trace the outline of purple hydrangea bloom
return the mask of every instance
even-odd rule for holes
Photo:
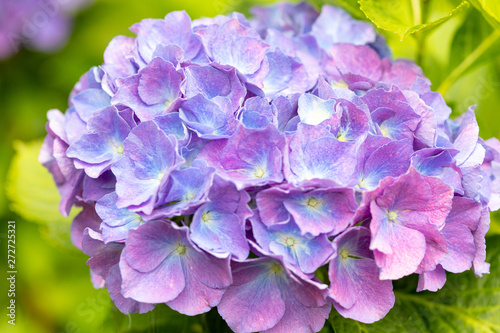
[[[333,252],[333,248],[325,234],[314,236],[307,234],[302,236],[301,230],[292,220],[285,224],[277,224],[267,227],[261,222],[258,215],[254,214],[253,218],[250,219],[254,236],[256,240],[263,250],[283,257],[284,264],[299,268],[302,272],[309,274],[313,273],[321,266],[325,264]]]
[[[120,261],[120,271],[122,275],[122,295],[140,302],[151,303],[165,302],[171,307],[179,312],[191,315],[207,312],[212,307],[218,304],[226,288],[231,284],[232,280],[229,264],[229,258],[217,258],[197,248],[191,241],[186,227],[179,227],[168,222],[154,221],[143,225],[135,231],[131,231]]]
[[[145,213],[150,214],[153,210],[158,200],[159,196],[158,192],[160,188],[164,188],[171,172],[184,161],[177,151],[177,141],[173,135],[167,136],[154,122],[148,121],[140,124],[133,130],[124,142],[123,155],[125,156],[112,166],[112,170],[117,179],[116,188],[116,192],[118,196],[117,208],[131,207],[136,210],[144,210]]]
[[[90,133],[84,135],[70,146],[66,152],[67,156],[74,159],[76,168],[83,168],[90,177],[96,178],[109,168],[123,156],[124,151],[123,142],[127,137],[131,129],[129,125],[120,115],[118,111],[115,107],[109,107],[103,109],[90,119],[87,126]]]
[[[451,201],[453,197],[453,189],[437,178],[421,175],[414,168],[410,168],[408,173],[396,179],[387,177],[373,193],[366,193],[365,200],[369,200],[369,205],[372,218],[370,225],[372,236],[370,247],[374,252],[376,262],[381,269],[380,279],[398,279],[419,270],[426,271],[434,269],[436,265],[442,261],[447,252],[446,239],[440,231],[444,224],[446,217],[451,210]]]
[[[44,1],[30,0],[3,0],[0,5],[0,59],[6,59],[18,52],[21,46],[43,52],[55,52],[65,45],[72,29],[72,16],[76,11],[89,5],[92,1],[90,0],[67,0],[63,1],[53,0]]]
[[[185,12],[172,12],[163,19],[146,19],[131,28],[137,37],[115,37],[105,51],[103,66],[91,68],[74,87],[66,114],[54,109],[48,112],[47,134],[39,158],[53,176],[61,195],[60,211],[67,215],[74,204],[83,208],[71,226],[72,242],[90,256],[91,280],[96,288],[107,287],[113,301],[123,313],[150,311],[159,302],[187,315],[204,313],[215,307],[235,332],[319,332],[332,307],[344,317],[367,323],[382,319],[395,303],[392,281],[414,273],[419,275],[417,291],[442,289],[447,275],[473,269],[477,277],[487,273],[485,237],[489,227],[489,212],[500,208],[500,144],[497,139],[481,140],[473,108],[454,120],[449,119],[451,111],[440,94],[430,90],[430,82],[415,63],[391,59],[385,40],[369,24],[352,19],[341,10],[325,4],[320,13],[306,3],[254,8],[255,18],[249,19],[238,13],[192,21]],[[314,277],[329,276],[328,286]]]
[[[376,321],[384,317],[394,304],[395,298],[392,289],[392,281],[379,279],[380,269],[374,260],[373,253],[370,249],[370,231],[363,227],[354,227],[347,230],[336,238],[334,242],[337,252],[335,257],[329,263],[329,276],[331,284],[328,295],[332,298],[334,307],[345,317],[368,323]]]
[[[193,216],[193,220],[190,227],[191,231],[191,239],[201,248],[214,254],[221,255],[229,253],[239,260],[243,260],[247,258],[249,253],[249,247],[245,232],[245,222],[248,217],[253,215],[247,204],[250,199],[250,197],[246,191],[238,191],[233,183],[225,181],[217,176],[208,195],[210,201],[199,207]]]
[[[278,224],[284,224],[289,222],[292,218],[300,229],[302,234],[308,233],[314,236],[322,234],[327,234],[336,235],[345,229],[349,224],[354,214],[356,207],[356,203],[353,191],[349,189],[335,188],[318,188],[318,184],[314,182],[305,183],[300,187],[286,186],[269,188],[258,193],[256,197],[256,202],[262,222],[269,227]]]
[[[322,328],[324,321],[328,316],[331,306],[330,302],[324,296],[326,286],[313,280],[296,275],[284,267],[278,257],[271,256],[255,259],[250,259],[243,263],[233,262],[232,266],[233,276],[233,283],[226,291],[218,307],[219,312],[231,328],[236,332],[288,332],[297,330],[317,332]]]

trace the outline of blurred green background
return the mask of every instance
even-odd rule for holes
[[[94,290],[91,284],[85,256],[69,243],[69,227],[71,219],[61,217],[57,211],[57,198],[50,176],[36,161],[40,144],[45,134],[46,111],[54,108],[66,110],[69,93],[81,75],[91,67],[102,63],[102,55],[109,41],[116,35],[133,35],[127,28],[144,18],[162,18],[166,13],[176,10],[186,10],[192,19],[226,13],[236,10],[247,14],[252,5],[264,4],[273,1],[225,0],[207,1],[97,0],[93,5],[76,15],[72,36],[66,47],[56,54],[44,54],[23,50],[8,60],[0,61],[0,137],[0,229],[2,279],[0,293],[0,332],[128,332],[135,331],[158,332],[168,326],[172,332],[219,332],[226,329],[213,311],[194,321],[170,311],[163,305],[157,311],[144,315],[124,316],[113,307],[105,290]],[[386,36],[395,56],[417,60],[433,83],[433,89],[441,91],[456,116],[466,111],[469,105],[477,104],[476,113],[483,138],[500,137],[500,41],[491,37],[496,32],[473,6],[469,6],[429,33],[426,39],[420,32],[401,41],[395,33],[379,30]],[[16,221],[16,260],[17,270],[16,293],[17,315],[15,328],[7,324],[4,304],[8,304],[5,281],[7,243],[7,221]],[[448,15],[461,1],[448,0],[426,1],[426,21]],[[366,19],[355,0],[330,1],[351,10],[358,18]],[[494,214],[490,235],[499,234],[498,214]],[[405,0],[387,0],[389,12]],[[488,302],[498,305],[499,289],[495,284],[493,294],[496,300]],[[455,285],[468,280],[470,274],[459,278]],[[488,244],[498,243],[498,237],[488,239]],[[316,0],[314,4],[318,7],[325,3]]]

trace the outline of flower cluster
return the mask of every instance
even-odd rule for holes
[[[33,49],[44,52],[50,52],[59,49],[66,42],[72,27],[72,21],[71,14],[82,7],[88,4],[91,0],[0,0],[0,59],[5,59],[16,53],[22,44]]]
[[[500,143],[495,138],[484,142],[479,136],[473,107],[455,120],[449,120],[451,110],[414,63],[404,60],[392,60],[384,39],[368,23],[356,21],[340,9],[325,5],[320,13],[306,3],[254,8],[251,21],[237,13],[192,21],[185,12],[172,12],[163,19],[146,19],[130,28],[138,37],[114,37],[104,54],[104,64],[87,72],[74,88],[66,114],[51,109],[40,160],[51,172],[62,196],[60,210],[66,215],[74,204],[83,208],[71,227],[73,243],[91,257],[88,262],[95,287],[105,287],[121,312],[147,312],[160,302],[183,314],[196,315],[215,308],[235,332],[264,332],[320,331],[333,306],[342,316],[367,323],[383,318],[395,303],[392,281],[414,273],[420,275],[417,290],[438,290],[445,284],[446,272],[458,273],[472,268],[478,276],[488,272],[489,266],[485,261],[485,235],[489,226],[489,211],[500,208]],[[328,281],[317,280],[314,272],[327,265]]]

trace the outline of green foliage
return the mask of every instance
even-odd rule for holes
[[[478,278],[470,271],[460,274],[448,274],[448,280],[443,289],[435,293],[429,292],[417,293],[408,288],[416,289],[416,276],[411,276],[395,283],[396,304],[386,317],[375,323],[368,325],[341,317],[336,311],[332,311],[329,321],[335,333],[353,333],[357,332],[372,333],[393,333],[453,332],[490,333],[500,331],[500,235],[488,239],[488,254],[487,259],[491,264],[491,274]]]
[[[215,307],[207,313],[196,316],[188,316],[180,314],[164,304],[159,304],[153,311],[145,314],[133,314],[129,316],[124,316],[120,313],[116,313],[115,317],[117,332],[129,333],[150,332],[152,331],[157,332],[195,333],[230,333],[232,331],[220,316]]]
[[[472,9],[456,32],[451,45],[451,55],[449,65],[449,69],[452,70],[458,66],[462,62],[480,45],[482,41],[490,35],[494,29],[486,22],[480,12],[474,9]],[[497,55],[493,50],[489,50],[489,56],[493,57]],[[488,60],[489,58],[480,60]],[[479,61],[474,65],[478,65]]]
[[[362,10],[365,14],[377,27],[397,34],[401,40],[412,34],[419,32],[421,33],[428,31],[437,27],[459,13],[463,10],[469,7],[469,3],[464,1],[449,13],[432,21],[426,22],[422,22],[422,10],[420,0],[390,0],[386,1],[374,0],[359,0]]]
[[[500,29],[500,2],[497,0],[469,0],[477,9],[481,11],[490,24],[496,28],[496,29]]]
[[[62,216],[58,208],[59,206],[60,196],[51,175],[38,161],[38,157],[41,147],[42,141],[38,140],[32,142],[24,143],[17,140],[14,144],[16,154],[12,160],[7,179],[6,189],[7,195],[11,202],[10,209],[26,220],[38,223],[42,226],[42,230],[49,240],[54,240],[60,244],[67,247],[72,247],[69,234],[69,227],[78,210],[74,208],[69,217]]]

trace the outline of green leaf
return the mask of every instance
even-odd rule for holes
[[[500,211],[498,211],[490,213],[491,215],[490,229],[488,231],[488,236],[496,235],[500,235]]]
[[[499,42],[500,38],[500,30],[493,30],[493,32],[486,38],[475,48],[473,52],[469,53],[465,59],[456,67],[453,70],[441,83],[438,90],[444,97],[449,88],[458,80],[471,68],[487,53]]]
[[[497,0],[470,0],[473,5],[481,12],[489,23],[496,29],[500,29],[500,2]]]
[[[78,213],[77,209],[73,209],[69,217],[62,216],[58,208],[60,199],[60,195],[51,175],[38,161],[38,157],[42,142],[40,139],[35,141],[28,142],[14,141],[15,155],[12,160],[7,177],[6,188],[7,197],[10,201],[10,209],[25,219],[40,224],[45,235],[49,238],[64,246],[72,247],[70,239],[69,227],[73,219]]]
[[[166,304],[158,304],[153,311],[143,314],[134,314],[125,316],[116,309],[114,314],[115,318],[115,322],[116,332],[126,333],[153,332],[199,333],[231,333],[232,331],[218,313],[215,307],[207,313],[195,316],[189,316],[181,314],[171,309]]]
[[[491,274],[478,278],[470,271],[459,274],[447,274],[448,280],[443,288],[436,293],[428,292],[417,293],[413,291],[416,287],[417,279],[415,275],[394,282],[395,287],[396,303],[394,307],[384,319],[372,324],[363,324],[340,316],[336,311],[332,310],[329,321],[336,333],[358,332],[373,333],[384,332],[405,333],[438,332],[442,333],[451,332],[491,333],[500,331],[500,236],[487,238],[487,261],[491,263]],[[407,290],[409,286],[413,290]]]
[[[459,66],[459,64],[479,46],[483,40],[489,36],[493,30],[489,24],[484,19],[480,12],[474,9],[471,9],[460,27],[456,32],[452,42],[449,63],[449,68],[453,69]],[[491,58],[491,56],[498,56],[498,53],[493,52],[494,47],[490,47],[480,59],[476,60],[474,66],[480,64],[484,59]],[[484,56],[488,54],[488,58]]]
[[[379,28],[390,31],[397,34],[401,40],[412,34],[419,32],[424,32],[437,27],[459,13],[463,10],[469,7],[469,3],[464,1],[449,13],[430,22],[422,23],[422,12],[421,5],[419,0],[390,0],[386,1],[374,0],[359,0],[360,8],[371,21]]]

